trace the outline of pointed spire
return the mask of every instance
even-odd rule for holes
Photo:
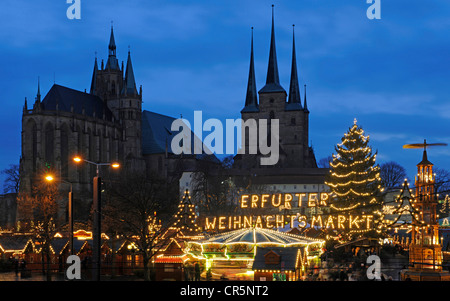
[[[27,101],[27,97],[25,97],[25,100],[23,110],[24,113],[27,113],[28,109]]]
[[[269,56],[268,68],[267,72],[266,85],[259,91],[260,93],[269,92],[286,92],[281,86],[279,81],[279,77],[277,61],[276,48],[275,41],[274,18],[274,5],[272,5],[272,19],[271,38]]]
[[[108,45],[109,52],[110,57],[111,55],[116,56],[116,47],[114,35],[113,31],[113,27],[111,24],[111,30],[109,46]]]
[[[248,81],[245,105],[244,109],[242,111],[246,112],[253,111],[257,111],[258,109],[258,103],[256,89],[256,83],[255,76],[254,63],[253,42],[253,28],[252,26],[251,39],[251,46],[250,63]]]
[[[111,28],[110,41],[108,46],[109,52],[109,56],[106,64],[106,68],[104,69],[115,70],[120,70],[118,61],[116,57],[116,47],[113,29],[113,27],[111,24]]]
[[[288,102],[286,105],[286,109],[289,110],[302,110],[301,102],[301,98],[299,89],[299,85],[297,69],[296,55],[295,46],[295,39],[294,26],[296,25],[292,25],[293,27],[293,41],[292,56],[291,75],[289,93]]]
[[[38,86],[36,98],[36,101],[39,102],[41,101],[40,86],[40,77],[38,77]]]
[[[92,78],[90,90],[90,94],[96,94],[96,92],[97,84],[96,86],[97,76],[98,70],[97,57],[95,57],[95,61],[94,66]]]
[[[308,113],[309,113],[309,111],[307,107],[307,103],[306,90],[306,83],[304,86],[304,105],[303,107],[305,112]]]
[[[125,74],[124,87],[122,91],[122,94],[131,95],[137,95],[137,92],[134,74],[131,59],[130,49],[128,52],[128,56],[126,70]]]

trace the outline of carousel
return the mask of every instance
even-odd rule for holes
[[[321,254],[323,245],[326,241],[269,229],[251,227],[208,236],[203,239],[194,241],[188,241],[185,252],[196,259],[203,262],[205,267],[204,273],[204,277],[212,279],[247,280],[254,280],[254,272],[255,274],[254,261],[258,250],[278,249],[283,248],[295,250],[296,259],[295,269],[303,270],[310,260],[317,258]],[[279,261],[284,263],[287,259]]]

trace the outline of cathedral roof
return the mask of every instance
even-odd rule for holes
[[[171,128],[172,122],[177,119],[168,116],[145,110],[142,113],[142,149],[143,155],[155,154],[159,154],[167,152],[169,154],[173,154],[171,147],[171,142],[174,136],[178,134],[178,131],[172,131]],[[195,155],[195,159],[206,160],[210,160],[219,164],[219,160],[213,155],[209,155],[204,153]],[[191,150],[194,151],[194,139],[198,139],[191,131],[191,144],[192,142]]]
[[[171,130],[171,125],[175,118],[160,114],[144,110],[142,113],[142,150],[144,155],[149,154],[166,153],[166,145],[168,153],[172,153],[171,148],[171,140],[174,135]]]
[[[94,117],[94,112],[96,117],[102,120],[105,113],[105,120],[112,120],[112,113],[110,110],[98,96],[79,91],[59,85],[54,84],[42,101],[42,110],[72,112],[72,105],[73,107],[73,113],[79,114],[83,114],[83,108],[86,116]]]

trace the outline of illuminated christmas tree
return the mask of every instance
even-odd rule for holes
[[[372,150],[369,144],[369,136],[365,136],[362,128],[356,124],[356,118],[353,125],[340,141],[343,141],[335,146],[336,154],[333,154],[333,159],[330,163],[330,172],[327,176],[325,183],[329,186],[333,196],[333,200],[330,206],[331,210],[337,213],[352,215],[373,215],[375,228],[382,215],[381,211],[382,205],[381,193],[382,189],[380,174],[380,168],[376,163],[376,153],[372,154]]]
[[[178,207],[178,212],[174,216],[176,220],[171,228],[183,232],[184,235],[197,233],[201,231],[201,227],[196,224],[196,219],[197,217],[194,210],[196,206],[191,202],[191,198],[188,190],[186,190],[182,200]]]
[[[446,195],[444,200],[442,202],[442,208],[441,206],[440,212],[446,217],[450,215],[450,199],[449,195]]]

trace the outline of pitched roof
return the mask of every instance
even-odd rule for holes
[[[145,110],[142,113],[142,150],[144,155],[148,154],[165,153],[167,148],[168,153],[172,153],[171,146],[171,140],[176,133],[171,132],[171,125],[175,118],[149,111]]]
[[[255,257],[252,268],[254,270],[290,270],[292,271],[298,268],[297,263],[299,256],[303,255],[304,247],[293,248],[273,247],[260,247],[257,248]],[[273,252],[280,256],[280,260],[278,263],[268,264],[265,257],[269,252]]]
[[[112,120],[112,113],[100,97],[91,94],[79,91],[56,84],[54,84],[42,101],[42,106],[43,110],[53,111],[57,110],[65,112],[71,112],[71,108],[73,105],[73,112],[77,114],[82,114],[83,108],[85,112],[85,115],[93,117],[95,111],[95,117],[102,119],[105,113],[105,120]]]
[[[0,248],[4,251],[14,251],[23,250],[31,239],[31,237],[29,236],[15,235],[11,236],[0,236]]]
[[[176,120],[175,118],[168,116],[145,110],[142,113],[142,151],[144,155],[165,153],[167,148],[167,154],[173,154],[171,147],[171,143],[174,136],[176,136],[179,132],[171,130],[172,122]],[[213,162],[219,163],[219,161],[215,155],[209,155],[205,153],[195,155],[195,158],[201,160],[209,160]],[[198,139],[191,130],[191,141],[192,145],[191,149],[194,153],[194,139]]]

